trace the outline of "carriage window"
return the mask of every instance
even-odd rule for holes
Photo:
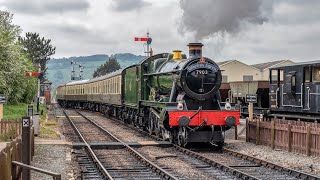
[[[272,70],[269,72],[271,73],[270,77],[271,79],[270,80],[271,84],[277,84],[278,80],[278,70],[276,69]]]
[[[296,91],[296,76],[294,73],[291,77],[291,90],[294,94]]]
[[[316,66],[315,68],[314,66],[313,73],[313,82],[320,82],[320,66]]]
[[[283,76],[283,70],[281,68],[280,73],[280,81],[283,81],[284,74]]]
[[[304,82],[310,82],[310,71],[309,67],[304,67]]]

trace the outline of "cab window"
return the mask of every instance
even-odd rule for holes
[[[315,66],[313,70],[313,74],[312,72],[313,76],[313,82],[320,82],[320,66]]]

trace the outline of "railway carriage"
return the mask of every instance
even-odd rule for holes
[[[233,126],[239,124],[239,120],[240,112],[235,110],[221,110],[220,103],[221,100],[219,90],[221,83],[221,72],[217,64],[212,60],[208,58],[202,57],[202,43],[189,43],[189,59],[179,51],[175,51],[171,54],[167,53],[158,54],[147,58],[139,63],[118,71],[100,77],[85,81],[79,81],[62,85],[57,88],[57,99],[60,104],[66,107],[83,108],[101,112],[109,116],[117,117],[126,122],[146,130],[151,134],[161,137],[165,140],[169,140],[183,146],[191,142],[206,142],[221,147],[224,142],[224,132]],[[86,97],[86,102],[76,98],[77,93],[83,93]],[[73,91],[79,86],[80,90]],[[73,94],[70,96],[70,89]]]
[[[270,69],[270,80],[269,91],[270,109],[272,113],[276,113],[296,115],[310,115],[319,117],[320,107],[320,61],[314,61],[310,62],[297,63],[292,65],[277,67]]]

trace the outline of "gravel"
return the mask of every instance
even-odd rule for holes
[[[115,120],[111,120],[101,116],[97,115],[95,115],[92,113],[80,112],[84,115],[95,122],[100,125],[111,133],[116,135],[116,137],[123,141],[128,142],[150,141],[152,141],[154,140],[141,134],[135,130],[132,129],[127,127],[126,126],[119,123],[115,122]]]
[[[226,143],[225,147],[239,152],[245,154],[271,162],[285,167],[290,168],[319,176],[320,176],[320,157],[318,157],[308,156],[291,152],[289,152],[277,149],[273,150],[269,147],[260,145],[256,145],[251,143],[248,143],[243,141],[227,140]]]
[[[74,176],[74,170],[73,163],[71,160],[71,150],[68,146],[64,145],[43,145],[37,144],[39,145],[35,145],[35,155],[31,164],[36,167],[37,167],[57,173],[59,173],[62,175],[62,179],[68,179],[70,180],[75,179]],[[54,179],[50,176],[43,174],[37,172],[31,171],[31,179],[36,180],[51,180]]]
[[[174,173],[179,175],[179,178],[196,179],[215,179],[215,178],[211,176],[196,168],[195,169],[196,164],[196,160],[192,163],[189,162],[185,159],[178,153],[173,151],[172,148],[165,149],[163,148],[149,146],[145,146],[137,149],[138,151],[150,159],[152,159],[154,163],[158,164],[160,167],[164,167],[169,168],[174,171]]]

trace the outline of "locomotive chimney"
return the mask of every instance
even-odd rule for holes
[[[202,48],[203,44],[201,43],[190,43],[187,45],[189,48],[189,58],[200,57],[202,57]]]

